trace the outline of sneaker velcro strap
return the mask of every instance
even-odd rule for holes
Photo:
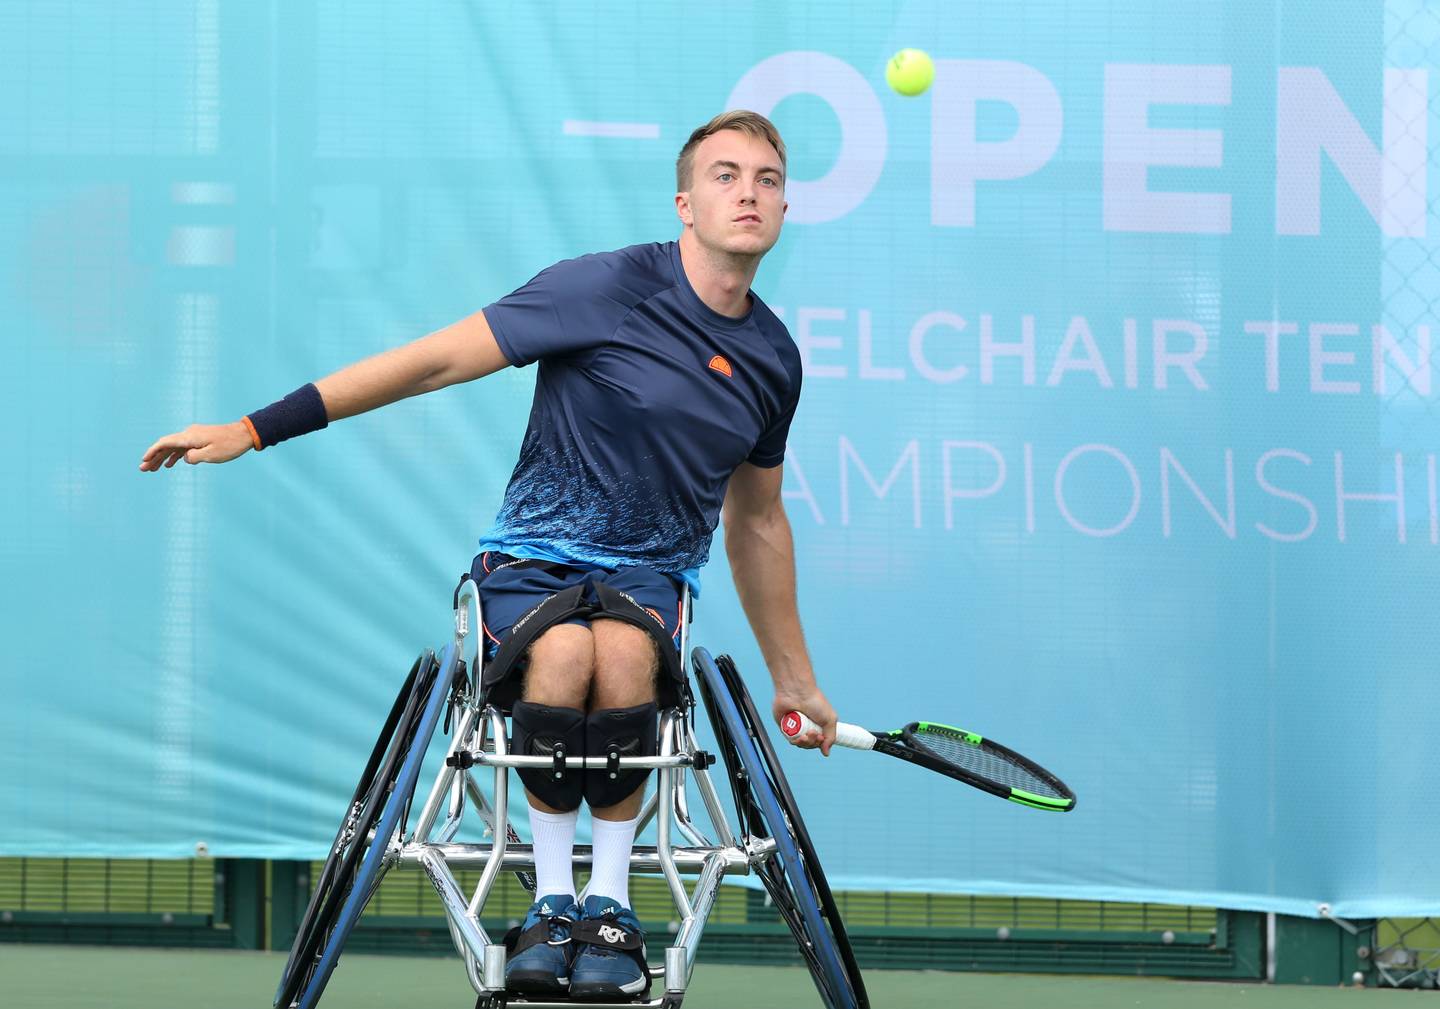
[[[551,938],[552,922],[558,919],[567,922],[571,919],[558,916],[543,917],[528,929],[522,931],[518,926],[509,930],[505,938],[508,954],[513,956],[537,945],[552,942]],[[554,944],[561,945],[570,940],[566,939]]]
[[[644,948],[643,933],[633,930],[618,922],[603,918],[582,920],[573,925],[571,936],[576,941],[629,952],[637,952]]]

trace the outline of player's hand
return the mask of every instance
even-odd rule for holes
[[[230,424],[214,425],[192,425],[183,431],[167,435],[158,440],[145,452],[139,467],[141,471],[153,472],[162,467],[170,468],[182,459],[189,464],[229,462],[253,448],[253,442],[245,423],[238,421]]]
[[[806,715],[818,726],[818,730],[811,730],[789,740],[801,748],[819,748],[824,756],[828,756],[835,740],[837,716],[833,708],[820,690],[816,687],[808,690],[791,690],[777,689],[772,707],[773,716],[779,725],[789,711],[798,711]]]

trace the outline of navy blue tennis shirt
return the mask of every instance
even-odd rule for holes
[[[494,525],[480,540],[480,549],[552,561],[613,568],[641,565],[684,578],[698,592],[698,570],[706,561],[730,476],[742,462],[769,468],[780,464],[801,388],[800,356],[783,323],[751,292],[751,311],[735,319],[713,312],[695,293],[684,272],[677,243],[649,244],[559,262],[483,311],[503,353],[514,367],[539,362],[534,401],[519,456]]]

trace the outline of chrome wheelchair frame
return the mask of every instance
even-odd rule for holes
[[[819,863],[762,723],[731,660],[689,647],[690,601],[688,590],[682,600],[681,653],[687,681],[694,678],[715,732],[719,755],[702,751],[693,729],[694,701],[661,711],[658,756],[570,755],[551,757],[510,754],[504,715],[480,695],[484,655],[481,604],[475,583],[466,577],[455,592],[454,639],[438,658],[424,651],[407,678],[340,826],[299,929],[274,1002],[276,1009],[309,1009],[317,1003],[351,929],[387,870],[420,868],[435,889],[480,1009],[556,1009],[563,1006],[680,1008],[689,985],[702,937],[725,876],[757,874],[794,935],[827,1009],[869,1009],[863,982]],[[514,871],[533,891],[533,853],[510,826],[509,771],[523,767],[587,770],[655,769],[659,782],[642,807],[637,835],[654,820],[657,843],[633,849],[630,871],[663,875],[680,923],[659,964],[650,966],[652,999],[612,1003],[533,999],[505,992],[506,947],[488,934],[479,917],[502,870]],[[451,734],[444,761],[410,830],[407,825],[420,767],[444,707]],[[732,826],[709,769],[722,760],[730,779],[739,828]],[[707,838],[688,811],[687,778],[692,778],[716,836]],[[490,842],[472,845],[455,841],[470,807],[478,815]],[[472,894],[466,896],[454,874],[465,867],[483,870]],[[578,845],[573,856],[576,869],[590,867],[590,847]],[[477,780],[487,771],[494,777],[489,797]],[[681,876],[698,877],[688,891]]]

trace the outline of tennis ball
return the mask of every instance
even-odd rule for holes
[[[934,65],[930,56],[922,50],[911,48],[906,48],[897,52],[886,64],[886,79],[891,88],[899,94],[912,97],[920,95],[929,88],[934,78]]]

